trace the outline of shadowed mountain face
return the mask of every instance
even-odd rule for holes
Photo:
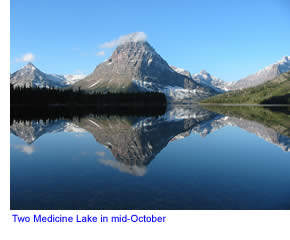
[[[129,42],[119,45],[115,50],[110,58],[96,67],[93,73],[88,76],[84,79],[76,83],[73,88],[78,89],[80,86],[82,90],[95,91],[112,91],[112,92],[141,90],[139,91],[162,91],[168,96],[174,96],[175,91],[181,91],[187,89],[186,94],[189,95],[194,96],[199,99],[207,97],[216,94],[215,90],[207,86],[202,85],[193,80],[192,78],[174,71],[167,63],[151,46],[148,42],[142,41],[136,42]]]
[[[188,136],[192,133],[196,133],[204,137],[213,132],[226,126],[236,126],[256,135],[265,140],[280,147],[283,151],[290,151],[290,138],[280,134],[275,130],[257,122],[240,118],[226,116],[205,110],[197,106],[177,106],[169,108],[165,115],[158,117],[137,118],[135,117],[102,117],[88,116],[79,120],[59,120],[51,122],[36,121],[28,122],[13,122],[10,128],[12,133],[21,138],[31,145],[38,138],[47,133],[66,132],[88,132],[92,134],[98,143],[100,143],[109,149],[117,161],[108,161],[104,160],[102,163],[128,173],[135,175],[144,175],[146,171],[146,167],[155,157],[160,151],[166,147],[168,143]]]

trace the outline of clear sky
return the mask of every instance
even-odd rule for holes
[[[91,73],[98,64],[110,56],[114,49],[101,49],[100,45],[132,32],[143,32],[148,36],[148,41],[155,49],[169,64],[189,70],[193,74],[205,69],[210,73],[227,81],[237,80],[281,59],[285,55],[290,56],[290,0],[248,0],[238,1],[232,0],[222,1],[206,0],[198,1],[190,0],[186,1],[154,0],[138,1],[122,0],[85,0],[79,1],[69,0],[11,0],[11,41],[10,51],[11,57],[11,73],[17,70],[31,60],[41,70],[48,73],[66,74]]]

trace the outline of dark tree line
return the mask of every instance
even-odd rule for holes
[[[69,89],[41,88],[14,87],[10,84],[10,105],[11,121],[16,120],[52,119],[80,117],[90,114],[105,115],[113,115],[152,116],[162,115],[165,113],[167,104],[165,94],[154,92],[130,93],[92,93],[90,94],[80,90],[74,91]]]
[[[290,93],[288,94],[287,94],[280,96],[274,96],[261,102],[263,104],[290,104]]]
[[[10,85],[10,101],[11,105],[23,104],[36,106],[53,105],[113,105],[117,106],[124,105],[146,105],[159,106],[166,105],[166,98],[163,93],[153,92],[124,93],[88,93],[80,90],[74,91],[70,89],[45,88],[33,87],[35,88],[19,87],[13,87],[13,85]]]

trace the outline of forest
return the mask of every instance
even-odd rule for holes
[[[27,87],[14,87],[10,84],[10,107],[11,119],[25,119],[29,120],[36,119],[47,119],[63,117],[68,118],[76,116],[84,116],[88,114],[107,115],[121,115],[144,116],[155,116],[162,115],[165,113],[167,105],[166,97],[163,93],[153,92],[120,93],[88,93],[79,89],[77,92],[70,89]]]
[[[157,105],[161,106],[167,104],[165,95],[163,93],[155,92],[146,92],[124,93],[88,93],[79,89],[78,91],[74,91],[70,89],[49,88],[29,87],[14,87],[10,83],[10,104],[13,105],[23,104],[36,106],[53,105],[86,105],[90,104],[97,105],[131,105]]]

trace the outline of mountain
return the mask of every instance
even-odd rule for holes
[[[203,70],[201,72],[193,75],[192,78],[195,81],[202,84],[209,86],[213,88],[217,91],[221,92],[228,91],[230,87],[233,83],[232,82],[230,83],[224,81],[219,78],[210,75],[207,71]]]
[[[51,74],[47,74],[41,71],[31,63],[29,63],[22,68],[14,73],[10,75],[10,83],[14,85],[14,86],[18,86],[23,87],[23,86],[30,87],[30,86],[35,87],[56,87],[61,88],[69,86],[75,83],[80,80],[80,79],[85,77],[85,75],[63,75]]]
[[[273,79],[283,73],[290,71],[290,56],[284,56],[282,59],[275,63],[268,66],[254,74],[248,76],[238,81],[230,87],[230,90],[235,90],[253,87],[266,82]]]
[[[231,91],[226,93],[211,97],[202,101],[202,103],[211,103],[242,104],[290,104],[290,71],[285,73],[284,73],[274,79],[266,82],[255,87],[247,88],[241,90]]]
[[[117,47],[110,58],[97,66],[93,72],[85,78],[73,85],[73,88],[78,89],[79,87],[84,90],[91,91],[109,91],[113,92],[140,91],[160,91],[165,93],[169,99],[192,99],[196,100],[205,98],[216,94],[215,90],[207,86],[204,86],[196,82],[191,78],[174,71],[168,64],[151,46],[147,41],[130,41],[123,43]]]

